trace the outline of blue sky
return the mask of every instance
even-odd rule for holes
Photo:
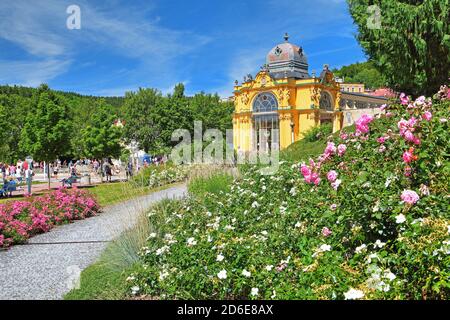
[[[164,93],[170,92],[176,83],[184,82],[187,94],[199,92],[218,93],[223,97],[231,96],[234,80],[242,80],[244,75],[250,73],[255,74],[264,63],[267,52],[278,43],[282,42],[284,33],[289,32],[291,42],[303,47],[309,59],[310,70],[320,71],[326,62],[334,68],[366,59],[355,38],[356,29],[348,12],[345,0],[197,0],[193,1],[181,0],[35,0],[1,0],[0,5],[0,84],[17,84],[31,86],[47,83],[55,89],[95,95],[124,95],[125,91],[135,90],[140,87],[152,87],[160,89]],[[81,8],[81,30],[70,30],[66,27],[67,7],[74,4]]]

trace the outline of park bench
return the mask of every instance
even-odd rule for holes
[[[5,197],[7,197],[9,192],[9,196],[12,196],[12,192],[17,190],[17,186],[16,182],[12,180],[13,181],[6,181],[3,186],[3,187],[0,191],[0,196]]]
[[[74,175],[67,178],[61,180],[63,188],[64,186],[71,187],[72,187],[72,184],[77,182],[78,179],[80,179],[80,177]]]

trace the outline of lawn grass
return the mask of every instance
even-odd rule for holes
[[[233,176],[226,173],[217,173],[209,177],[199,177],[190,181],[188,185],[188,189],[189,193],[198,197],[204,197],[208,193],[218,194],[222,193],[226,193],[230,191],[231,185],[233,181]]]
[[[96,185],[90,187],[82,188],[88,191],[95,196],[98,202],[102,207],[115,204],[137,197],[148,194],[148,193],[166,189],[177,184],[168,185],[156,188],[144,187],[138,187],[132,186],[127,182],[116,182],[114,183],[107,183]],[[21,197],[0,198],[0,204],[5,203],[11,201],[15,201],[24,200],[26,197],[20,196]],[[34,196],[39,196],[49,191],[45,190],[43,193]]]
[[[81,275],[79,289],[74,289],[67,293],[64,297],[65,300],[120,300],[125,298],[127,293],[126,282],[126,272],[122,270],[118,270],[111,268],[101,260],[84,269]]]
[[[315,157],[323,152],[326,146],[326,140],[324,139],[312,142],[303,139],[292,144],[287,148],[280,152],[280,159],[286,161],[295,162],[308,160],[311,157]]]
[[[174,185],[174,184],[162,186],[157,188],[143,187],[138,187],[132,186],[126,182],[118,182],[116,183],[107,183],[95,186],[87,189],[90,193],[94,195],[101,207],[103,207],[116,204],[130,199],[148,194],[148,193],[166,189]]]

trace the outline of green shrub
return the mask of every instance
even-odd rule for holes
[[[187,177],[187,168],[184,166],[180,166],[165,164],[167,165],[151,165],[146,168],[141,169],[141,171],[135,176],[130,179],[130,184],[136,187],[149,187],[153,188],[185,180]]]
[[[304,136],[304,140],[308,142],[314,142],[322,140],[325,140],[328,136],[332,134],[332,124],[328,123],[326,123],[316,127],[314,127],[307,131]]]

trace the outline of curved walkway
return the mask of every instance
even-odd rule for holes
[[[62,299],[64,294],[68,292],[71,284],[77,279],[80,272],[91,264],[95,262],[105,248],[108,243],[134,224],[139,213],[152,204],[165,198],[179,198],[184,196],[186,192],[186,185],[179,185],[106,208],[97,216],[55,228],[50,232],[32,237],[27,244],[14,246],[6,251],[0,251],[0,300],[15,299]]]

